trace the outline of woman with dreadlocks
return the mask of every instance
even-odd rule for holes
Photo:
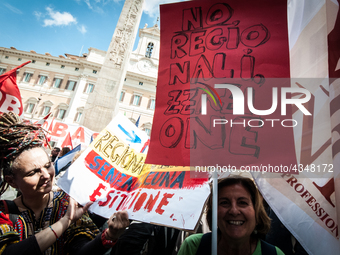
[[[55,192],[51,191],[54,178],[54,168],[48,155],[44,149],[46,142],[44,130],[40,127],[30,124],[23,123],[17,115],[11,112],[0,114],[0,195],[4,193],[9,185],[21,191],[21,196],[17,197],[14,201],[0,200],[0,255],[11,254],[96,254],[104,254],[115,242],[129,224],[127,211],[118,212],[111,216],[108,222],[108,227],[101,234],[86,212],[91,203],[87,203],[84,207],[78,206],[76,202],[65,193],[61,191]]]

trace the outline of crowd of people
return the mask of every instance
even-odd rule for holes
[[[139,255],[156,254],[177,255],[211,254],[211,232],[188,235],[182,231],[172,228],[137,222],[130,222],[127,211],[117,211],[108,219],[87,212],[92,203],[81,206],[67,194],[61,190],[52,191],[55,175],[53,162],[59,157],[65,155],[64,148],[54,148],[49,156],[45,148],[49,146],[47,142],[45,131],[38,125],[23,123],[17,115],[11,112],[0,114],[0,195],[10,186],[18,190],[20,194],[13,200],[0,200],[0,255],[13,254],[110,254],[114,255],[123,254]],[[276,243],[272,235],[268,239],[268,232],[281,233],[280,229],[271,227],[271,220],[263,199],[253,180],[249,178],[238,176],[231,176],[218,180],[218,255],[228,254],[257,255],[284,254],[281,249],[265,241]],[[210,229],[212,224],[212,192],[206,204],[206,220]],[[303,253],[293,253],[294,247],[285,254],[305,254]]]
[[[67,154],[67,153],[71,151],[72,150],[68,147],[63,147],[61,150],[59,147],[55,147],[51,150],[50,159],[51,157],[51,162],[55,162],[57,159],[62,157]]]

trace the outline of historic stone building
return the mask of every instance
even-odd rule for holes
[[[17,74],[17,83],[21,93],[24,110],[24,117],[34,121],[40,119],[50,111],[52,112],[56,120],[68,123],[74,123],[83,124],[84,108],[89,96],[96,88],[96,83],[107,52],[93,48],[89,48],[87,53],[80,56],[69,54],[54,56],[48,53],[42,54],[38,53],[33,50],[29,52],[21,51],[12,47],[8,48],[0,47],[0,74],[30,60],[32,62],[20,69]],[[144,28],[139,30],[139,42],[136,50],[130,53],[129,59],[126,63],[126,74],[122,89],[119,93],[119,111],[123,113],[134,123],[140,116],[139,127],[150,134],[155,106],[155,97],[158,65],[159,61],[160,31],[157,25],[148,28],[146,24]]]

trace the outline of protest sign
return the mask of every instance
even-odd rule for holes
[[[74,147],[82,143],[82,147],[85,148],[90,144],[91,140],[91,136],[99,134],[96,132],[94,132],[86,127],[75,124],[66,123],[57,121],[53,120],[55,119],[51,119],[46,121],[45,121],[42,127],[47,130],[49,131],[48,137],[50,138],[50,141],[53,141],[60,145],[64,142],[68,134],[70,134],[72,142],[72,144]]]
[[[239,1],[232,0],[223,3],[216,1],[193,1],[161,6],[161,42],[160,61],[158,78],[156,107],[148,156],[146,162],[152,164],[184,165],[191,166],[231,165],[237,168],[246,165],[255,165],[281,163],[286,165],[295,164],[294,140],[291,117],[290,84],[289,78],[290,74],[286,1],[249,1],[245,4]],[[280,157],[273,157],[272,150],[277,151]],[[220,84],[229,84],[228,89]],[[179,19],[172,19],[175,14]],[[286,102],[283,106],[279,101]]]
[[[70,167],[68,171],[58,180],[57,185],[73,197],[80,203],[84,204],[90,200],[95,202],[90,209],[97,214],[108,218],[117,210],[127,210],[131,219],[165,225],[188,230],[194,229],[200,217],[204,203],[210,191],[207,178],[191,178],[189,168],[177,167],[152,167],[144,164],[146,154],[139,152],[146,149],[144,145],[148,143],[149,139],[145,132],[140,130],[123,115],[118,114],[110,123],[95,139],[91,144]]]

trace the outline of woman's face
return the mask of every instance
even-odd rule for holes
[[[37,147],[29,150],[24,151],[14,160],[13,167],[14,177],[11,177],[11,182],[8,181],[11,186],[18,188],[25,196],[33,196],[41,194],[45,194],[52,189],[54,174],[55,173],[54,168],[47,153],[41,148]]]
[[[218,205],[218,227],[222,234],[222,238],[230,240],[237,241],[249,242],[250,236],[254,230],[256,225],[255,212],[252,202],[250,193],[240,184],[235,184],[228,186],[224,187],[219,190]]]

